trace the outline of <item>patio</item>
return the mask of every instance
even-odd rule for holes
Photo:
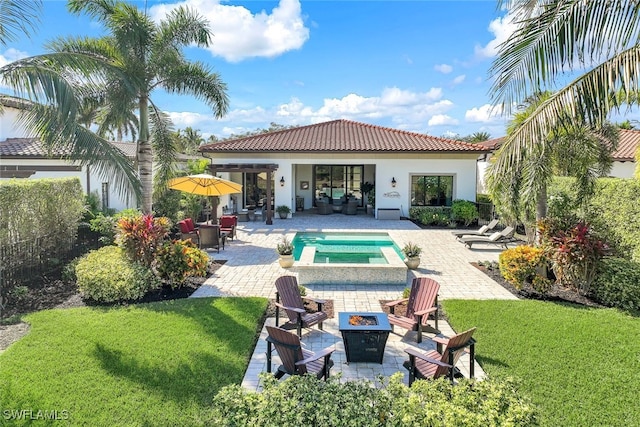
[[[378,220],[366,215],[334,215],[322,216],[304,212],[284,220],[275,218],[272,225],[256,222],[239,223],[237,238],[229,243],[221,253],[212,253],[213,258],[226,261],[207,282],[194,293],[192,297],[219,296],[250,296],[275,297],[275,279],[282,275],[295,273],[279,266],[275,249],[278,240],[284,235],[291,237],[298,231],[343,231],[376,230],[387,231],[400,247],[410,241],[423,247],[420,268],[407,273],[407,287],[415,276],[429,276],[441,284],[439,299],[516,299],[513,295],[470,264],[471,261],[497,260],[501,249],[491,246],[479,246],[469,250],[456,240],[449,230],[424,230],[407,220]],[[335,345],[333,375],[342,373],[342,380],[368,379],[374,381],[379,374],[387,376],[397,372],[408,373],[401,365],[408,358],[404,350],[407,346],[417,346],[426,350],[431,344],[428,333],[420,345],[415,343],[414,334],[399,328],[389,335],[382,365],[375,363],[353,363],[347,366],[342,338],[338,329],[338,313],[345,311],[381,312],[380,300],[393,300],[400,297],[405,285],[329,285],[307,286],[310,296],[334,300],[334,317],[324,322],[324,331],[306,330],[301,341],[312,351]],[[243,381],[244,388],[255,390],[259,389],[258,373],[266,371],[266,331],[264,327]],[[463,357],[457,366],[468,376],[469,359]],[[445,321],[440,321],[440,328],[446,337],[454,332]],[[485,374],[476,362],[476,378]],[[275,318],[268,318],[266,324],[275,324]],[[275,355],[274,368],[279,361]]]

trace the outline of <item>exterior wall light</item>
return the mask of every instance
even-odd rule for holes
[[[393,187],[395,188],[397,183],[395,179],[395,177],[393,177],[391,181],[392,188]]]
[[[285,184],[285,180],[283,176],[282,176],[280,180],[280,185],[282,188]]]

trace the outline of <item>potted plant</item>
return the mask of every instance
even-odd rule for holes
[[[288,206],[284,205],[280,205],[276,207],[276,211],[279,215],[281,219],[286,219],[291,211],[291,210]]]
[[[402,250],[406,257],[405,263],[409,269],[417,269],[420,263],[420,255],[422,251],[421,247],[409,241],[402,249]]]
[[[277,245],[276,250],[279,255],[279,263],[281,267],[286,268],[293,266],[294,261],[293,256],[293,252],[294,248],[292,244],[285,235],[282,239]]]
[[[366,200],[367,214],[373,214],[373,209],[375,201],[375,184],[371,183],[367,181],[361,186],[361,190],[364,199],[366,196]]]

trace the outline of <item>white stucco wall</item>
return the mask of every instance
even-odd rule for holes
[[[24,128],[18,126],[18,116],[19,110],[9,107],[3,107],[3,111],[0,115],[0,141],[4,140],[8,138],[16,138],[29,137]]]
[[[312,165],[317,164],[346,165],[365,164],[364,181],[376,181],[376,208],[392,208],[401,209],[401,214],[407,217],[410,204],[412,175],[450,175],[454,177],[453,199],[463,199],[475,201],[476,193],[476,164],[477,154],[378,154],[299,154],[295,153],[276,156],[267,154],[256,154],[243,157],[231,154],[216,153],[214,164],[235,163],[276,163],[279,167],[274,173],[274,206],[287,205],[295,213],[295,196],[305,196],[305,208],[311,208],[313,200]],[[300,181],[309,181],[309,191],[300,190]],[[374,178],[367,176],[368,171],[373,171],[368,165],[376,165]],[[394,176],[397,183],[395,189],[390,185]],[[285,178],[285,186],[280,186],[280,177]],[[239,178],[233,181],[240,182]]]
[[[619,178],[633,178],[636,166],[636,162],[624,162],[614,161],[609,176]]]

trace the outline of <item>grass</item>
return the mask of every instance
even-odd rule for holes
[[[259,324],[267,305],[267,300],[262,298],[205,298],[179,300],[114,308],[84,308],[43,311],[25,316],[24,320],[31,324],[31,332],[0,355],[0,421],[6,410],[67,411],[70,425],[108,425],[174,425],[179,426],[202,425],[207,419],[213,397],[221,387],[230,384],[240,384],[253,349]],[[11,426],[21,424],[11,420]]]
[[[613,309],[593,309],[574,305],[535,301],[479,301],[447,300],[442,302],[454,329],[459,331],[476,326],[476,356],[485,371],[492,377],[514,377],[520,382],[522,393],[527,394],[540,409],[542,426],[640,425],[640,407],[637,400],[640,387],[640,317]]]

